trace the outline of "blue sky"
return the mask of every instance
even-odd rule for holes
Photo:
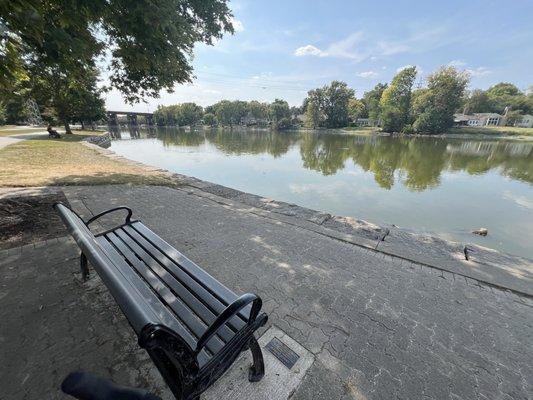
[[[205,106],[222,99],[233,99],[271,101],[276,98],[283,98],[293,105],[300,105],[308,90],[325,84],[335,79],[345,81],[355,90],[358,97],[379,82],[388,82],[401,67],[415,64],[419,70],[419,81],[423,83],[424,77],[442,65],[450,63],[471,73],[471,88],[486,88],[500,81],[510,81],[523,90],[533,84],[533,0],[483,1],[464,0],[386,1],[381,0],[365,1],[239,0],[231,2],[236,30],[235,35],[227,35],[214,46],[197,45],[193,62],[196,78],[193,84],[176,86],[174,93],[162,92],[160,98],[132,106],[125,105],[119,94],[113,90],[107,96],[108,109],[134,109],[140,111],[154,110],[158,104],[174,104],[189,101]]]

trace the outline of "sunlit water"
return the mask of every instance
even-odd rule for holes
[[[401,138],[347,135],[333,132],[279,133],[249,130],[209,130],[189,132],[172,128],[159,129],[132,134],[126,129],[116,133],[110,149],[128,158],[251,193],[339,215],[355,217],[373,222],[391,224],[457,241],[473,242],[533,259],[533,142],[440,138]],[[488,227],[489,235],[484,238],[470,232],[481,227]]]

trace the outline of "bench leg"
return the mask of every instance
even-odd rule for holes
[[[89,273],[88,264],[86,256],[82,253],[81,252],[80,259],[80,267],[83,281],[87,281],[87,280],[89,277]]]
[[[249,382],[258,382],[263,378],[264,374],[264,362],[262,352],[260,347],[257,341],[253,335],[249,342],[249,347],[253,357],[253,364],[250,368],[249,373]]]

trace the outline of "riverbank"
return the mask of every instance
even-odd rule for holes
[[[252,292],[262,296],[264,311],[269,315],[269,325],[260,331],[259,336],[271,326],[276,326],[311,352],[316,359],[301,384],[290,397],[295,400],[315,398],[333,399],[444,398],[529,398],[532,392],[527,366],[532,356],[528,327],[532,325],[531,298],[470,278],[385,253],[379,248],[398,239],[388,235],[376,250],[352,242],[352,236],[326,227],[328,221],[309,211],[306,218],[293,206],[261,201],[270,209],[254,207],[242,201],[247,195],[182,176],[190,184],[177,188],[122,185],[48,188],[41,196],[61,193],[85,220],[103,210],[125,204],[132,207],[134,215],[213,276],[238,293]],[[148,388],[168,400],[172,398],[146,353],[139,348],[130,327],[95,272],[85,284],[79,276],[79,249],[63,228],[58,237],[0,252],[0,271],[6,284],[0,299],[0,335],[10,346],[0,346],[0,358],[10,361],[0,366],[5,399],[59,397],[60,380],[71,370],[83,369],[125,385]],[[48,206],[48,220],[57,222],[57,214]],[[431,251],[434,244],[428,243],[419,252]],[[246,379],[245,369],[237,372],[240,380]],[[472,269],[484,269],[483,265],[471,264]]]
[[[85,142],[89,140],[100,141],[92,138],[101,136],[105,132],[85,131],[74,131],[73,135],[62,135],[62,139],[49,139],[47,135],[33,136],[29,139],[19,140],[0,149],[0,160],[2,160],[2,168],[0,172],[0,186],[9,187],[63,185],[80,185],[121,184],[164,185],[173,186],[177,184],[164,172],[154,168],[150,169],[122,162],[120,160],[103,156],[98,147]]]

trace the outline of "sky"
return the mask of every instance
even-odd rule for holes
[[[415,64],[418,70],[417,84],[423,85],[426,76],[443,65],[453,65],[461,70],[467,70],[471,76],[470,88],[485,89],[501,81],[511,82],[524,90],[533,84],[533,0],[439,0],[387,0],[359,1],[311,0],[237,0],[230,3],[234,18],[235,34],[225,36],[213,46],[199,44],[195,47],[193,63],[195,79],[193,84],[176,85],[173,93],[161,92],[159,98],[147,98],[145,103],[127,105],[118,92],[112,91],[106,94],[106,106],[110,110],[154,111],[159,104],[166,105],[192,101],[205,107],[223,99],[256,100],[270,102],[277,98],[285,99],[292,105],[300,105],[308,90],[325,85],[333,80],[342,80],[355,90],[357,98],[380,82],[389,82],[402,67]]]

